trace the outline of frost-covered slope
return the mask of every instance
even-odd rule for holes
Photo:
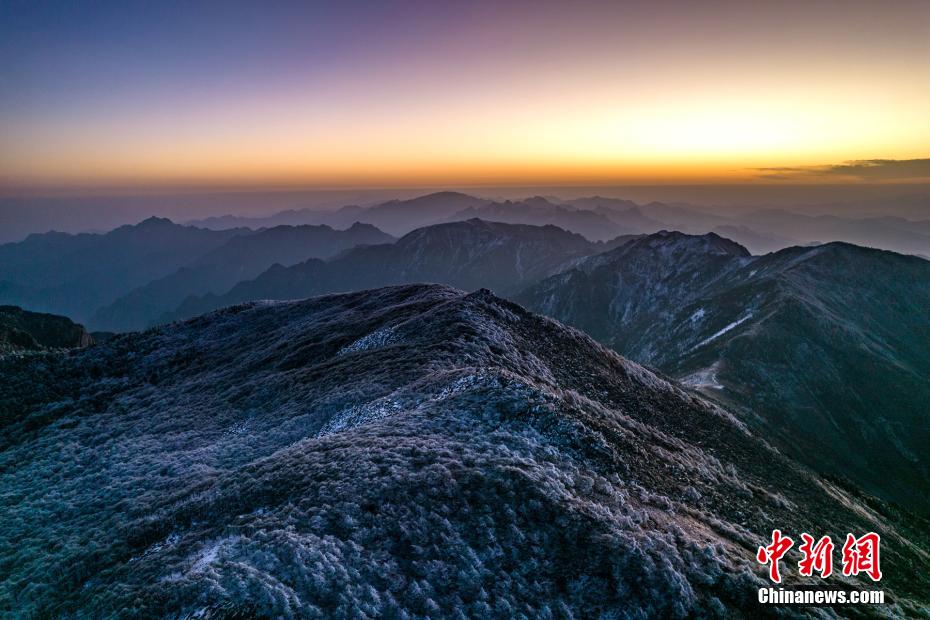
[[[753,258],[743,248],[716,235],[692,236],[675,233],[660,233],[631,242],[614,251],[584,260],[573,269],[547,279],[515,298],[523,304],[580,328],[630,358],[657,367],[731,407],[738,408],[757,429],[770,435],[780,447],[827,473],[847,477],[869,492],[930,515],[930,425],[928,421],[930,397],[930,322],[930,261],[841,243],[805,248],[792,248]]]
[[[795,614],[926,614],[930,542],[924,525],[816,477],[755,438],[728,413],[605,349],[586,336],[481,291],[470,295],[439,286],[405,286],[295,302],[246,304],[141,334],[126,335],[82,352],[0,361],[0,407],[4,412],[0,469],[0,610],[42,617],[174,617],[192,614],[286,617],[760,617],[778,610],[757,608],[754,589],[763,583],[754,552],[773,528],[833,535],[874,530],[882,533],[883,586],[894,603],[880,608],[785,610]]]

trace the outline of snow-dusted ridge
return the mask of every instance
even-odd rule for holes
[[[123,608],[137,617],[456,617],[690,617],[755,617],[755,591],[766,582],[753,554],[775,525],[786,531],[881,530],[883,559],[891,566],[926,566],[929,548],[904,515],[851,494],[838,500],[834,486],[771,448],[722,408],[655,372],[624,359],[578,331],[531,313],[484,290],[470,293],[419,284],[236,309],[116,340],[77,354],[1,361],[0,401],[20,408],[4,429],[1,549],[16,550],[10,576],[0,582],[0,604],[37,616],[99,617]],[[890,572],[882,585],[895,602],[882,610],[893,616],[920,615],[930,571]],[[787,573],[786,588],[800,585],[796,573]],[[33,584],[30,598],[18,596],[25,582]],[[819,616],[840,615],[843,610],[824,608]]]

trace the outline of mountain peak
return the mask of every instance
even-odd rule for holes
[[[525,199],[519,202],[532,206],[546,207],[550,207],[554,206],[552,202],[546,198],[538,195],[536,195]]]
[[[452,191],[440,191],[419,196],[405,200],[395,200],[384,204],[410,204],[415,205],[437,203],[448,203],[459,204],[465,202],[471,202],[478,203],[482,200],[464,193]]]
[[[171,220],[167,218],[155,216],[153,215],[143,220],[135,226],[139,228],[150,228],[161,227],[176,226],[176,224]]]
[[[637,245],[643,247],[681,249],[686,251],[722,255],[730,255],[736,257],[751,257],[750,252],[743,246],[731,240],[712,232],[701,235],[693,235],[675,231],[661,230],[661,231],[648,235],[634,241],[628,245]]]
[[[371,224],[365,223],[356,220],[353,224],[346,229],[345,228],[346,232],[382,232],[377,227]]]

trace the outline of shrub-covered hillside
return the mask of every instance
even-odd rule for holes
[[[767,615],[926,615],[930,544],[925,524],[815,476],[755,438],[726,411],[603,348],[586,336],[481,291],[469,295],[440,286],[404,286],[294,302],[245,304],[140,334],[124,335],[88,350],[0,359],[0,490],[0,613],[29,617],[198,617],[417,618],[430,617],[525,618],[762,617]],[[882,607],[837,609],[761,608],[754,602],[766,572],[754,559],[757,546],[774,528],[843,538],[846,532],[881,532],[885,590],[892,603]],[[795,549],[783,565],[788,585],[797,585]],[[830,586],[871,587],[834,574]]]
[[[61,316],[27,311],[15,306],[0,305],[0,355],[28,351],[36,351],[52,348],[68,348],[89,346],[94,340],[82,325],[76,324],[69,319]]]

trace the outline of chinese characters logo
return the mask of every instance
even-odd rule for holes
[[[872,531],[860,537],[849,532],[842,548],[842,575],[847,576],[855,576],[864,573],[877,583],[882,577],[880,566],[880,536]],[[815,572],[822,578],[828,578],[833,572],[833,556],[834,544],[829,536],[824,536],[817,540],[808,533],[801,533],[802,544],[798,548],[803,557],[798,564],[799,574],[803,576],[813,576]],[[780,561],[796,542],[777,529],[772,532],[770,545],[759,547],[756,558],[759,564],[769,564],[769,578],[776,583],[781,583]]]

